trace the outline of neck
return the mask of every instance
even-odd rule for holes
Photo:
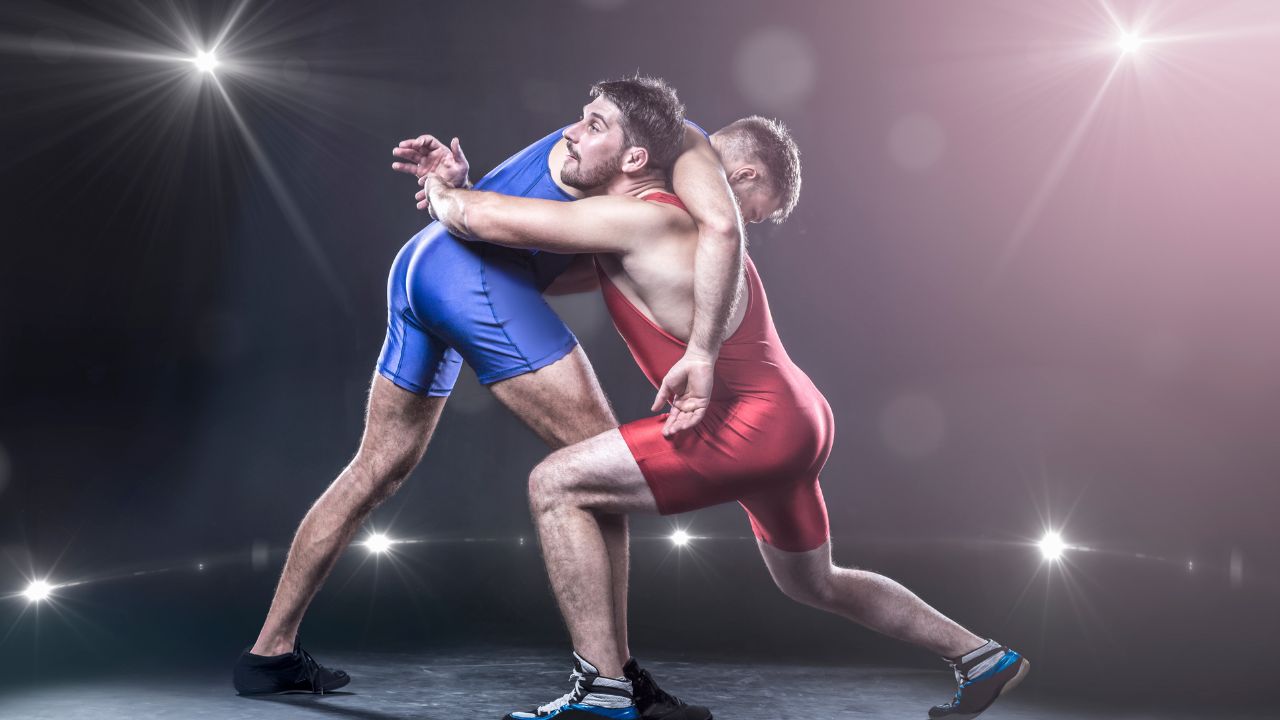
[[[592,195],[629,195],[638,197],[650,192],[667,189],[667,182],[665,173],[659,172],[652,172],[642,175],[633,175],[623,174],[587,194]]]

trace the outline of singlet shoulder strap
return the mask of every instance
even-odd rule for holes
[[[642,200],[672,205],[681,209],[687,211],[687,208],[680,198],[674,194],[661,191],[656,191],[643,196]]]

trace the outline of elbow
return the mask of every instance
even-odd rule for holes
[[[741,247],[745,246],[744,236],[736,213],[730,217],[709,218],[706,222],[699,224],[699,237],[700,241],[708,240],[720,244],[733,244]]]

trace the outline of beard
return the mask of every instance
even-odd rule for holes
[[[606,184],[618,174],[622,155],[621,151],[616,155],[587,168],[573,151],[572,147],[568,147],[570,155],[576,161],[571,165],[567,158],[561,170],[560,179],[566,185],[585,192],[590,192]]]

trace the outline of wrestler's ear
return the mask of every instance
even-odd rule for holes
[[[745,184],[749,184],[755,182],[759,177],[757,170],[752,166],[748,165],[744,165],[733,171],[730,175],[729,179],[732,185]]]
[[[624,151],[622,159],[621,171],[625,173],[631,173],[640,171],[648,166],[649,158],[647,149],[637,146],[633,146]]]

